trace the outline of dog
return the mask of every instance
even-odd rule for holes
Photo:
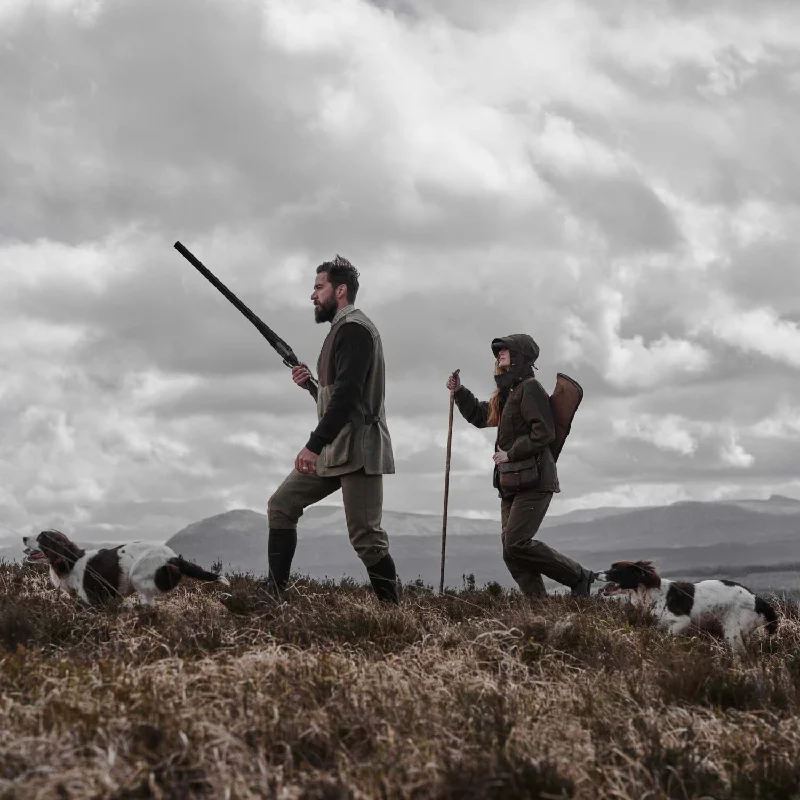
[[[86,551],[71,541],[64,533],[54,529],[41,531],[35,538],[22,536],[28,564],[48,563],[51,583],[57,588],[90,604],[102,604],[114,599],[121,599],[137,593],[140,605],[153,605],[155,598],[166,594],[175,588],[183,577],[217,582],[229,587],[228,578],[207,571],[177,555],[172,549],[163,544],[135,541],[112,548]]]
[[[723,637],[733,650],[744,650],[745,641],[753,632],[762,627],[771,635],[777,631],[778,616],[772,605],[740,584],[729,580],[705,580],[694,583],[661,579],[651,561],[621,561],[613,563],[608,570],[598,573],[598,581],[605,582],[606,586],[598,592],[604,597],[623,599],[627,598],[634,604],[651,610],[658,625],[674,634],[681,634],[693,624],[702,629],[721,629]]]

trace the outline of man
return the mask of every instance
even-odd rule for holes
[[[281,592],[287,585],[297,541],[297,523],[306,508],[341,488],[350,541],[365,566],[375,593],[382,602],[398,603],[395,566],[389,551],[388,535],[381,527],[384,475],[395,471],[392,447],[384,412],[385,366],[381,340],[375,325],[354,304],[359,286],[359,273],[349,261],[337,255],[333,260],[317,267],[312,299],[316,323],[331,322],[331,328],[323,344],[317,367],[319,388],[317,400],[318,424],[296,459],[294,469],[273,494],[268,503],[268,556],[271,586]],[[312,376],[306,365],[302,364],[292,369],[293,381],[302,388]]]

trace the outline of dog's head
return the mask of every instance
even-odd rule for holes
[[[63,576],[68,574],[78,559],[82,556],[84,551],[70,540],[65,534],[53,529],[40,532],[35,538],[23,536],[23,542],[25,546],[26,560],[30,564],[48,563],[58,575]]]
[[[606,595],[629,594],[643,590],[659,588],[661,584],[661,580],[652,564],[652,561],[622,561],[613,563],[608,570],[598,573],[598,581],[607,583],[600,594]]]

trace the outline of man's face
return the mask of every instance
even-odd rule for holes
[[[328,322],[332,321],[338,309],[338,304],[337,293],[332,285],[328,280],[328,275],[326,272],[316,273],[315,279],[314,290],[311,296],[314,307],[315,321],[318,323]],[[339,295],[345,287],[340,285],[339,290]]]

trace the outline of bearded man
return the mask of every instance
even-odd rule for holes
[[[287,585],[297,542],[297,524],[305,509],[341,489],[350,542],[365,566],[374,591],[382,602],[398,604],[396,569],[389,548],[388,535],[382,527],[383,475],[395,473],[392,445],[385,417],[385,361],[380,336],[374,323],[354,305],[359,286],[359,273],[348,260],[337,255],[334,259],[317,266],[312,298],[316,323],[331,323],[331,328],[323,344],[317,366],[319,388],[317,399],[318,425],[297,457],[293,469],[268,501],[269,537],[268,541],[269,583],[280,595]],[[292,369],[292,379],[302,388],[312,377],[307,365],[301,364]]]

